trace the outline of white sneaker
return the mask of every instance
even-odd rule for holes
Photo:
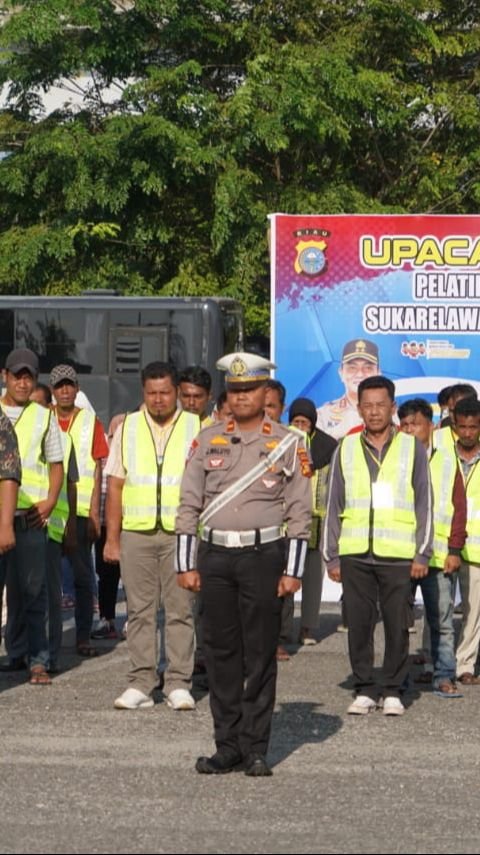
[[[132,687],[125,690],[122,695],[117,698],[114,702],[114,707],[117,709],[139,709],[150,708],[154,706],[153,698],[145,694],[139,690]]]
[[[376,708],[376,702],[369,697],[362,695],[358,695],[349,707],[347,711],[348,714],[357,715],[366,715],[371,712],[374,712]]]
[[[179,688],[171,691],[167,698],[167,702],[168,706],[175,710],[191,710],[195,709],[195,703],[194,699],[188,690]]]
[[[404,706],[398,697],[389,696],[384,699],[383,706],[383,715],[400,716],[405,713],[405,708]]]

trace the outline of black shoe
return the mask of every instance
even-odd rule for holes
[[[242,758],[239,753],[222,751],[218,751],[211,757],[202,756],[197,759],[195,767],[197,772],[203,774],[224,774],[230,772],[242,762]]]
[[[20,657],[21,658],[13,658],[7,663],[0,665],[0,671],[5,672],[15,672],[25,670],[28,668],[24,659]]]
[[[265,757],[258,753],[251,753],[246,758],[244,766],[245,775],[250,776],[257,776],[261,777],[272,776],[273,772],[267,763]]]

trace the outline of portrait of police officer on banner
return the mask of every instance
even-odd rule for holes
[[[343,347],[341,363],[338,372],[345,388],[344,394],[340,397],[324,404],[317,409],[317,427],[337,439],[341,438],[360,424],[357,406],[358,402],[358,387],[361,381],[367,377],[379,375],[381,371],[379,363],[379,354],[377,345],[373,341],[363,338],[357,338],[347,342]]]

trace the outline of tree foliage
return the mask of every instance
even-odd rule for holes
[[[0,163],[0,290],[4,293],[74,293],[85,288],[114,287],[125,293],[222,294],[243,300],[251,330],[265,328],[268,317],[267,214],[276,211],[303,213],[380,212],[474,213],[480,203],[480,25],[480,6],[473,0],[267,0],[26,0],[21,4],[3,0],[0,77],[6,97],[0,116],[0,148],[6,155]],[[63,103],[47,115],[41,101],[53,86],[63,87]]]

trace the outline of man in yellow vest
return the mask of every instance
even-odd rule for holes
[[[302,584],[301,619],[300,626],[300,644],[311,645],[317,643],[314,634],[318,627],[324,570],[320,549],[321,531],[326,511],[326,490],[330,462],[338,443],[333,437],[316,427],[316,409],[312,399],[298,397],[291,403],[288,414],[289,424],[305,433],[312,461],[313,474],[312,483],[313,502],[312,511],[312,529],[305,561],[305,568]]]
[[[471,397],[476,400],[478,396],[476,390],[471,384],[463,383],[458,383],[449,387],[447,403],[448,413],[448,417],[442,420],[440,427],[435,430],[432,438],[434,447],[453,451],[455,447],[456,435],[455,436],[454,413],[456,404],[463,399]]]
[[[212,382],[211,377],[208,371],[200,366],[195,365],[186,367],[180,374],[178,398],[180,404],[185,411],[197,415],[200,419],[202,428],[213,424],[213,419],[208,413],[208,409],[211,398],[211,388]]]
[[[457,650],[457,673],[459,682],[464,686],[480,684],[480,678],[474,674],[480,643],[480,402],[472,396],[458,401],[455,406],[453,414],[453,428],[457,437],[455,447],[466,487],[467,503],[467,539],[462,555],[459,577],[463,608],[462,625]]]
[[[431,487],[427,454],[420,441],[413,437],[397,431],[392,422],[395,409],[395,386],[386,376],[367,377],[358,386],[359,414],[365,425],[364,432],[345,436],[333,457],[329,482],[327,512],[322,543],[323,555],[330,578],[343,584],[346,613],[349,630],[348,639],[356,696],[347,711],[351,714],[366,714],[376,709],[380,694],[373,677],[373,639],[379,598],[385,629],[385,653],[381,691],[384,715],[400,716],[406,711],[399,697],[408,672],[410,591],[410,578],[421,578],[427,574],[433,539]]]
[[[96,656],[98,651],[90,643],[93,618],[93,600],[94,580],[92,560],[92,544],[99,538],[100,530],[101,461],[108,456],[108,446],[102,424],[91,410],[77,408],[75,401],[79,388],[76,370],[69,364],[59,364],[52,369],[50,376],[50,385],[56,401],[54,411],[59,426],[63,432],[69,434],[73,444],[78,470],[76,524],[76,547],[71,556],[74,577],[76,640],[77,653],[81,656]]]
[[[1,400],[2,408],[16,431],[22,463],[22,478],[15,515],[15,548],[7,555],[7,593],[8,615],[6,644],[12,670],[19,666],[18,658],[23,656],[25,640],[24,629],[26,623],[30,674],[30,683],[40,685],[50,684],[51,680],[46,669],[49,657],[46,633],[47,590],[46,583],[47,561],[47,528],[48,520],[56,504],[63,481],[63,449],[58,427],[50,411],[29,399],[38,377],[38,360],[36,355],[28,349],[16,349],[7,356],[4,374],[5,392]]]
[[[123,424],[115,431],[105,472],[108,477],[106,508],[107,537],[104,552],[105,561],[120,561],[122,578],[126,590],[128,611],[128,644],[131,663],[128,678],[128,688],[114,702],[116,709],[141,709],[153,706],[152,692],[157,684],[157,614],[161,599],[165,609],[167,666],[164,677],[164,689],[169,707],[178,710],[192,710],[196,705],[190,692],[193,667],[193,594],[177,586],[174,565],[175,541],[175,518],[179,501],[181,479],[190,447],[200,428],[198,416],[180,409],[177,404],[178,381],[174,365],[155,361],[142,370],[144,410],[127,414]]]
[[[418,438],[424,446],[429,457],[434,503],[434,547],[427,576],[412,581],[413,597],[418,583],[421,589],[425,608],[425,626],[430,628],[430,637],[423,646],[432,654],[433,674],[428,669],[418,677],[416,682],[433,683],[434,693],[439,697],[448,699],[462,697],[455,684],[456,668],[454,645],[453,606],[456,575],[461,563],[460,555],[465,543],[467,514],[465,488],[456,455],[453,450],[432,448],[433,420],[433,409],[425,399],[417,398],[405,401],[397,410],[401,430]]]

